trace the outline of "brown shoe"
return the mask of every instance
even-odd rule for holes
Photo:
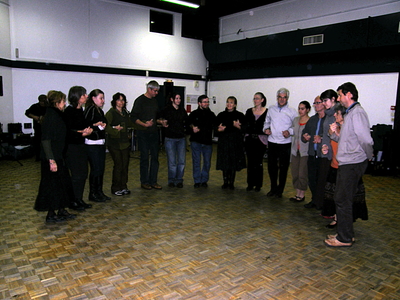
[[[341,242],[335,237],[336,238],[329,239],[325,239],[324,242],[327,246],[332,247],[351,247],[352,245],[352,243],[345,243]]]
[[[335,235],[327,235],[327,239],[336,239],[337,235],[338,234],[333,234]],[[352,240],[353,244],[355,242],[355,238],[353,236]]]
[[[162,189],[162,186],[157,183],[154,184],[150,186],[155,189],[160,190]]]
[[[152,188],[152,186],[148,184],[141,184],[141,188],[147,190],[151,190]]]

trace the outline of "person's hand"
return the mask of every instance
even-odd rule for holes
[[[225,130],[226,128],[226,126],[223,126],[222,123],[218,126],[218,131],[221,132]]]
[[[271,130],[270,129],[266,129],[265,131],[264,129],[264,133],[268,135],[271,135]]]
[[[152,127],[154,123],[153,119],[149,120],[144,123],[145,125],[145,127]]]
[[[233,126],[239,129],[241,129],[241,124],[239,120],[234,120],[233,122]]]
[[[84,130],[80,130],[76,131],[83,134],[82,135],[83,137],[88,136],[93,132],[93,129],[90,127],[85,128]]]
[[[282,131],[283,136],[286,138],[290,137],[290,134],[288,130],[284,130],[286,131]]]
[[[322,138],[318,135],[314,135],[314,138],[313,143],[318,144],[316,143],[321,143],[322,142]]]
[[[58,169],[57,164],[55,161],[56,160],[49,160],[50,170],[52,172],[57,172]]]
[[[160,122],[163,127],[168,127],[169,125],[168,124],[168,120],[162,119]]]
[[[338,128],[338,126],[336,122],[335,122],[331,124],[330,125],[330,130],[333,132],[337,132]]]
[[[120,125],[116,125],[118,126],[114,126],[113,128],[118,130],[119,131],[120,131],[124,128]]]
[[[306,134],[303,134],[303,138],[307,141],[308,141],[312,138],[311,137],[308,133],[304,133]]]
[[[192,129],[194,133],[196,133],[200,131],[200,130],[197,126],[193,126]]]
[[[328,145],[324,144],[324,146],[323,144],[321,150],[322,154],[326,155],[327,153],[328,155],[329,149]]]
[[[107,124],[101,121],[98,122],[92,125],[94,126],[101,127],[105,128]]]

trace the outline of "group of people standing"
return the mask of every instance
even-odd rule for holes
[[[337,226],[338,234],[330,236],[324,242],[329,246],[352,246],[354,236],[352,223],[357,218],[367,219],[364,189],[361,178],[372,155],[372,139],[370,134],[368,117],[358,101],[358,92],[354,84],[348,82],[338,87],[337,92],[328,89],[314,99],[315,116],[308,117],[312,105],[307,101],[300,101],[298,111],[288,106],[289,90],[282,88],[277,91],[277,102],[268,108],[264,93],[256,92],[253,98],[254,105],[243,114],[237,110],[237,99],[233,96],[227,97],[225,110],[216,115],[210,109],[208,95],[198,96],[198,108],[188,115],[181,104],[182,100],[179,94],[168,95],[166,106],[160,111],[156,97],[161,87],[156,81],[150,81],[146,86],[146,92],[135,100],[130,114],[126,107],[127,103],[126,96],[120,92],[113,95],[110,109],[105,115],[102,109],[104,102],[104,92],[97,88],[87,95],[85,87],[75,86],[70,89],[67,99],[70,105],[66,108],[66,95],[59,91],[50,91],[47,96],[49,105],[44,116],[39,118],[42,128],[41,147],[42,177],[34,209],[48,211],[46,222],[60,222],[77,217],[64,209],[84,210],[92,207],[82,199],[86,180],[89,176],[89,201],[103,202],[111,198],[103,193],[106,145],[114,162],[112,177],[111,193],[117,196],[130,194],[127,184],[128,178],[131,128],[135,128],[140,154],[140,175],[141,189],[162,189],[157,180],[159,166],[158,155],[160,144],[160,126],[162,129],[168,164],[168,187],[182,188],[186,160],[186,135],[189,134],[192,156],[194,188],[208,187],[213,138],[218,136],[216,169],[222,171],[222,189],[234,189],[236,172],[247,167],[247,191],[260,191],[263,184],[263,160],[268,147],[268,170],[271,188],[266,197],[282,198],[290,162],[294,189],[297,195],[289,199],[294,202],[305,201],[305,191],[310,187],[312,198],[304,207],[320,209],[325,217],[335,218],[329,226]]]
[[[69,89],[68,97],[61,91],[49,91],[47,95],[48,105],[45,115],[41,119],[41,180],[34,208],[39,211],[48,211],[46,218],[46,223],[53,223],[62,222],[68,219],[73,219],[77,216],[68,212],[66,208],[82,211],[93,206],[85,202],[83,196],[86,180],[89,176],[89,201],[103,202],[112,199],[103,192],[103,179],[105,167],[106,141],[106,132],[108,133],[107,142],[109,151],[114,161],[113,180],[111,189],[115,193],[129,194],[131,192],[127,189],[129,154],[128,126],[130,126],[130,117],[125,108],[126,100],[124,94],[118,93],[113,96],[112,107],[105,115],[102,109],[104,102],[104,92],[99,89],[92,90],[88,95],[86,89],[81,86],[74,86]],[[67,108],[66,104],[67,98],[69,103]]]
[[[368,161],[372,159],[373,149],[373,143],[370,131],[370,126],[367,114],[358,102],[358,91],[353,83],[347,82],[337,87],[337,92],[331,89],[325,91],[314,99],[315,116],[307,117],[311,107],[307,101],[300,102],[298,107],[299,116],[294,119],[291,150],[292,172],[293,185],[296,190],[296,195],[289,199],[294,202],[301,202],[305,200],[305,193],[308,184],[312,195],[311,201],[303,206],[307,208],[315,208],[321,211],[321,215],[325,218],[330,218],[334,220],[326,227],[333,228],[337,227],[337,234],[328,236],[324,241],[327,246],[334,247],[350,247],[354,241],[353,223],[357,218],[368,219],[368,212],[365,200],[365,192],[362,177],[367,167]]]

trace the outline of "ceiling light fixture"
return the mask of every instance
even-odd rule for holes
[[[184,6],[196,9],[199,8],[200,5],[192,3],[186,1],[176,0],[160,0],[162,1]]]

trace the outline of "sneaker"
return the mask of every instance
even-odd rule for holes
[[[121,196],[125,195],[124,194],[123,190],[118,191],[114,192],[114,195]]]
[[[124,189],[120,191],[123,192],[123,195],[127,195],[132,193],[131,192],[129,189]]]

